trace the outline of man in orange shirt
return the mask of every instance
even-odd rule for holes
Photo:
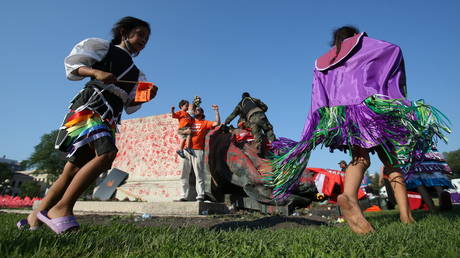
[[[204,160],[205,137],[208,132],[220,124],[220,115],[217,105],[212,105],[212,108],[215,112],[215,122],[205,120],[204,110],[200,107],[196,108],[194,112],[195,117],[191,124],[192,136],[192,148],[194,152],[194,156],[189,154],[191,153],[185,152],[186,159],[182,159],[182,173],[181,177],[182,191],[182,198],[178,201],[188,201],[189,189],[190,191],[189,178],[192,169],[192,167],[196,177],[196,187],[197,195],[196,200],[201,202],[204,201],[205,195],[205,183]]]

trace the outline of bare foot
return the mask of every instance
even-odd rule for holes
[[[73,214],[73,212],[66,209],[57,208],[56,206],[52,208],[48,211],[48,217],[51,218],[57,218],[67,216],[72,216]]]
[[[365,219],[363,214],[358,204],[358,203],[352,201],[346,196],[343,194],[337,197],[337,202],[345,219],[350,227],[352,231],[358,234],[366,234],[374,231],[374,230],[370,223]]]
[[[407,224],[415,223],[415,219],[413,218],[411,214],[407,214],[409,215],[400,215],[400,219],[402,223]]]
[[[36,210],[32,211],[28,216],[27,219],[28,223],[31,228],[36,227],[37,227],[42,223],[38,220],[37,216],[38,210]]]

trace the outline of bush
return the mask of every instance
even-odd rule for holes
[[[22,184],[20,188],[21,192],[19,196],[23,198],[27,196],[31,198],[36,197],[40,197],[41,193],[41,187],[39,184],[34,181],[27,181]]]
[[[0,182],[1,184],[4,180],[9,179],[12,177],[13,172],[10,167],[6,164],[2,163],[0,163]]]

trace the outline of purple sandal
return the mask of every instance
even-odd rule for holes
[[[46,225],[57,234],[60,234],[71,230],[72,229],[76,229],[80,227],[80,226],[77,222],[75,217],[73,216],[66,216],[52,219],[47,216],[48,211],[44,210],[37,213],[37,218]]]
[[[27,219],[22,219],[16,223],[17,228],[21,230],[26,229],[31,230],[29,231],[33,231],[39,229],[39,226],[35,226],[31,227],[30,224],[29,224]]]

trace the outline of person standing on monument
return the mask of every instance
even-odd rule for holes
[[[193,151],[191,148],[191,130],[190,126],[192,121],[193,109],[189,109],[189,102],[186,100],[181,100],[178,105],[180,109],[179,111],[175,112],[175,108],[173,105],[171,108],[171,114],[172,118],[178,119],[179,123],[178,133],[181,137],[180,149],[176,151],[180,157],[185,158],[184,149],[191,154],[194,155]]]
[[[189,181],[190,173],[194,171],[196,179],[196,187],[197,195],[196,200],[200,202],[204,201],[205,197],[205,182],[204,159],[205,137],[208,132],[220,124],[220,117],[219,110],[217,105],[212,105],[212,108],[215,112],[215,122],[205,120],[204,110],[200,107],[196,108],[194,111],[194,119],[191,124],[192,136],[192,148],[194,152],[194,156],[187,152],[184,153],[186,158],[182,160],[182,172],[181,176],[182,196],[178,201],[189,201],[188,197],[190,189]]]
[[[247,126],[250,128],[255,140],[257,152],[260,157],[264,158],[263,137],[263,132],[267,138],[270,143],[276,140],[275,135],[273,131],[273,127],[266,116],[265,113],[268,109],[267,105],[260,100],[261,99],[252,98],[248,92],[243,92],[241,100],[234,109],[232,113],[227,117],[224,123],[226,125],[230,124],[230,123],[235,117],[239,115],[241,119],[247,122]]]
[[[17,223],[18,228],[36,229],[41,221],[58,234],[80,227],[73,215],[74,205],[80,196],[101,173],[111,168],[118,150],[115,144],[115,136],[116,126],[120,122],[122,111],[130,114],[140,109],[143,102],[135,101],[137,86],[137,81],[146,81],[144,74],[138,69],[133,60],[144,48],[149,40],[150,32],[150,27],[147,22],[133,17],[123,17],[112,28],[113,39],[109,41],[97,38],[89,38],[78,43],[64,60],[66,75],[69,80],[81,80],[85,78],[91,78],[84,87],[71,102],[69,110],[60,129],[56,142],[56,148],[67,153],[68,160],[61,174],[51,187],[37,209],[30,213],[27,218],[22,220]],[[156,87],[150,89],[150,99],[156,96]]]

